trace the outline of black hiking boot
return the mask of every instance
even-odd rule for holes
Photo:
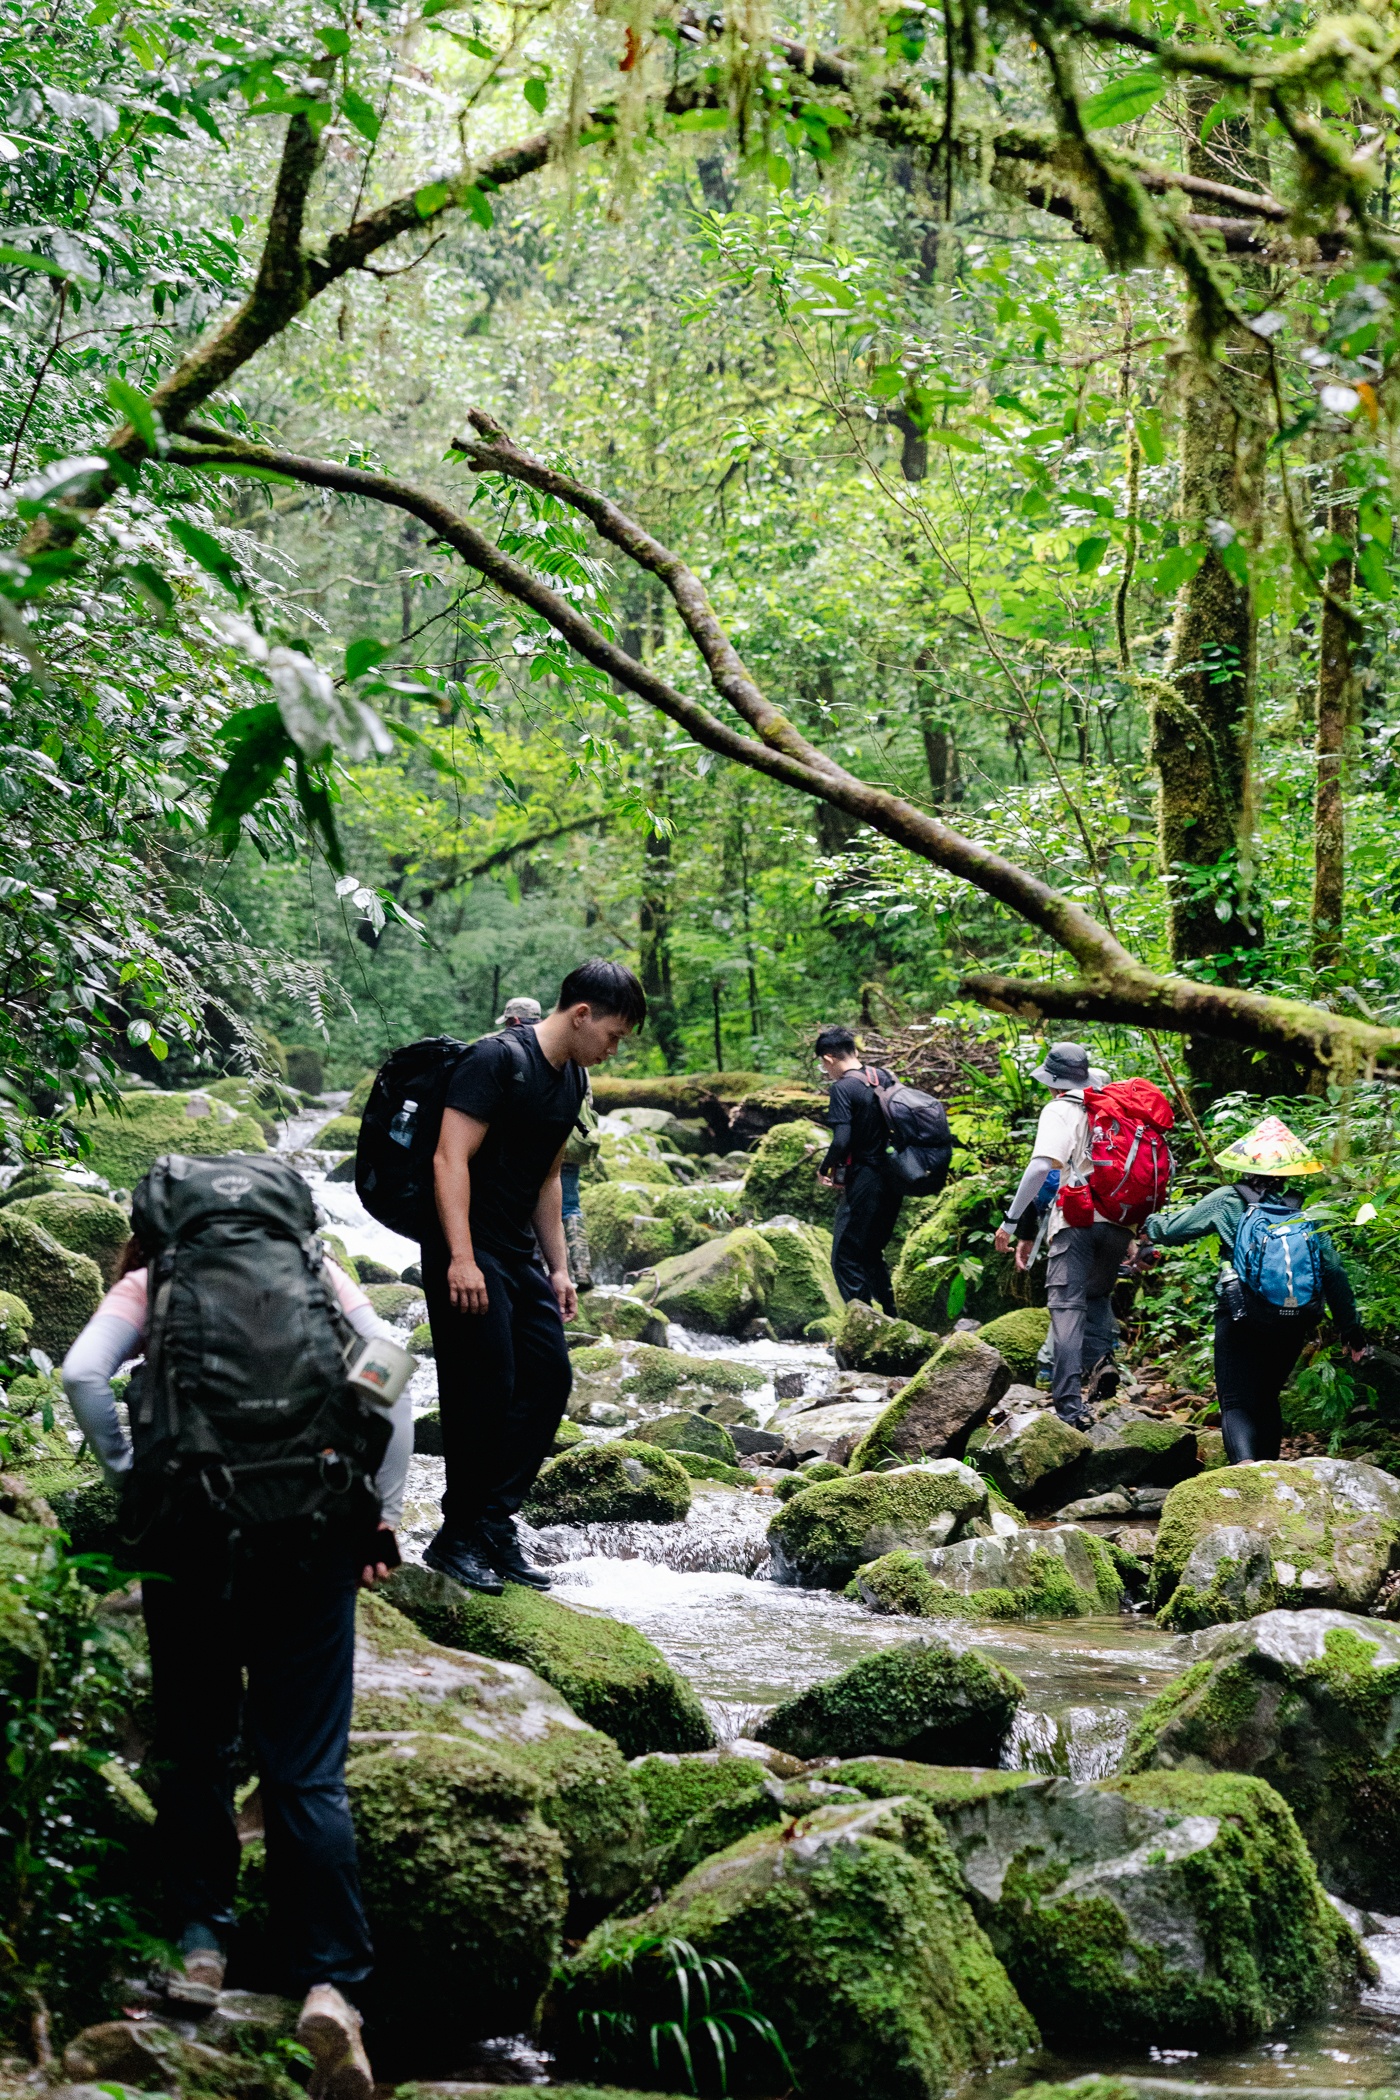
[[[546,1570],[527,1561],[524,1556],[512,1517],[483,1522],[479,1529],[480,1549],[497,1573],[504,1581],[529,1587],[538,1591],[547,1591],[551,1586],[551,1577]]]
[[[1120,1374],[1111,1355],[1106,1355],[1095,1364],[1085,1378],[1083,1386],[1083,1401],[1086,1406],[1107,1401],[1118,1393],[1120,1382]]]
[[[484,1541],[477,1536],[464,1540],[443,1527],[423,1552],[424,1565],[469,1589],[492,1595],[500,1595],[503,1589],[502,1578],[484,1555]]]

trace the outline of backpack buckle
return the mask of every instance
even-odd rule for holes
[[[327,1448],[318,1455],[317,1464],[323,1484],[331,1493],[342,1494],[349,1491],[354,1481],[354,1474],[349,1460],[340,1452]]]
[[[231,1469],[225,1464],[219,1463],[201,1469],[198,1477],[210,1504],[219,1511],[226,1509],[236,1490],[236,1484]],[[215,1487],[215,1475],[220,1475],[227,1486]]]

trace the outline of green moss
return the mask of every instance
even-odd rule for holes
[[[580,1444],[544,1466],[528,1496],[524,1511],[533,1524],[585,1524],[593,1522],[646,1521],[664,1523],[681,1521],[689,1510],[691,1497],[688,1477],[673,1457],[654,1444],[621,1439],[602,1444]]]
[[[943,1341],[888,1404],[853,1451],[850,1463],[852,1472],[870,1471],[889,1459],[911,1460],[929,1453],[935,1455],[959,1451],[970,1424],[988,1412],[1009,1382],[996,1356],[982,1348],[980,1335],[955,1332]]]
[[[994,1763],[1025,1688],[1010,1672],[970,1651],[959,1653],[937,1641],[904,1645],[867,1656],[842,1674],[781,1703],[757,1731],[758,1738],[798,1757],[892,1755],[945,1763]]]
[[[597,1931],[559,1976],[546,2009],[546,2033],[565,2074],[595,2068],[604,2075],[654,2079],[667,2076],[667,2054],[651,2067],[650,2031],[682,2013],[668,1943],[685,1942],[702,1958],[735,1965],[757,2007],[778,2029],[805,2099],[939,2100],[974,2068],[1013,2058],[1034,2043],[1034,2032],[981,1932],[968,1913],[956,1867],[933,1817],[915,1800],[820,1809],[797,1824],[750,1836],[699,1867],[643,1918],[610,1922]],[[744,2089],[772,2089],[788,2079],[771,2055],[745,2048],[741,2060]]]
[[[840,1192],[817,1184],[817,1168],[830,1147],[831,1132],[810,1121],[793,1121],[776,1125],[759,1140],[744,1178],[744,1198],[751,1213],[759,1222],[782,1215],[829,1227],[833,1221]]]
[[[848,1477],[847,1468],[829,1460],[815,1460],[807,1463],[795,1472],[785,1474],[777,1483],[775,1492],[780,1502],[786,1503],[809,1486]]]
[[[87,1255],[99,1266],[105,1288],[114,1281],[117,1258],[131,1236],[131,1224],[126,1210],[102,1197],[69,1190],[22,1199],[7,1207],[10,1215],[23,1217],[50,1233],[55,1240],[75,1253]]]
[[[425,1320],[413,1328],[408,1339],[408,1347],[416,1356],[432,1360],[435,1353],[431,1325]]]
[[[396,1282],[387,1284],[373,1284],[366,1287],[366,1294],[374,1311],[379,1318],[390,1323],[398,1322],[415,1306],[423,1303],[423,1290],[419,1287]]]
[[[737,1456],[733,1440],[726,1429],[706,1416],[687,1411],[660,1416],[636,1431],[636,1440],[654,1444],[670,1452],[689,1451],[734,1466]]]
[[[842,1307],[833,1336],[839,1364],[846,1368],[858,1369],[881,1375],[911,1377],[941,1346],[942,1338],[905,1320],[895,1320],[856,1299]]]
[[[580,1198],[595,1266],[605,1272],[630,1273],[666,1259],[676,1252],[675,1232],[671,1220],[654,1215],[651,1189],[637,1186],[630,1176],[628,1182],[610,1181],[584,1185]]]
[[[801,1337],[814,1319],[840,1317],[843,1305],[831,1269],[832,1235],[820,1226],[803,1223],[769,1224],[760,1227],[761,1235],[774,1256],[777,1268],[766,1288],[763,1312],[781,1340]]]
[[[90,1257],[72,1252],[40,1226],[15,1213],[16,1205],[0,1211],[0,1288],[23,1300],[33,1313],[32,1342],[57,1361],[62,1358],[100,1302],[103,1292],[102,1273]]]
[[[955,1257],[968,1252],[984,1262],[979,1277],[968,1286],[962,1313],[988,1323],[1017,1305],[1027,1303],[1033,1291],[1043,1299],[1043,1270],[1025,1275],[1016,1273],[1012,1255],[998,1256],[987,1249],[984,1238],[999,1222],[1004,1190],[1000,1178],[983,1173],[951,1182],[933,1202],[923,1221],[905,1239],[893,1277],[895,1303],[900,1316],[930,1330],[944,1332],[953,1324],[946,1309],[949,1285],[958,1271]]]
[[[1049,1332],[1049,1312],[1045,1307],[1023,1306],[989,1321],[978,1330],[978,1339],[997,1350],[1011,1369],[1013,1383],[1035,1385],[1039,1352]]]
[[[1011,1586],[992,1585],[965,1593],[952,1587],[916,1555],[906,1552],[886,1555],[857,1571],[856,1590],[861,1601],[875,1610],[928,1618],[1009,1619],[1070,1619],[1119,1610],[1124,1586],[1110,1549],[1087,1532],[1079,1535],[1093,1568],[1095,1585],[1091,1594],[1076,1581],[1064,1558],[1047,1548],[1032,1548],[1028,1555],[1017,1555],[1016,1570],[1022,1579]]]
[[[580,1322],[587,1330],[617,1339],[661,1344],[664,1354],[664,1326],[650,1307],[630,1293],[602,1288],[588,1292],[580,1303]]]
[[[944,1586],[934,1584],[923,1561],[911,1552],[900,1550],[883,1556],[859,1569],[854,1579],[856,1594],[868,1607],[884,1613],[917,1617],[936,1616],[938,1596],[951,1596]]]
[[[343,1114],[332,1118],[316,1132],[311,1142],[316,1149],[344,1153],[354,1152],[358,1146],[361,1128],[360,1117]]]
[[[370,1093],[377,1075],[373,1070],[363,1074],[355,1083],[350,1092],[347,1104],[347,1113],[357,1119],[361,1117],[368,1105]]]
[[[8,1290],[0,1290],[0,1359],[22,1357],[28,1350],[34,1322],[29,1306],[22,1297]]]
[[[844,1762],[823,1773],[830,1781],[854,1788],[871,1799],[914,1795],[937,1815],[974,1799],[1020,1787],[1037,1776],[1028,1771],[1003,1771],[995,1768],[934,1765],[893,1757],[876,1757]]]
[[[731,1487],[751,1489],[754,1484],[752,1475],[736,1465],[730,1465],[688,1450],[676,1449],[671,1454],[691,1479],[712,1480]]]
[[[764,1782],[765,1768],[753,1758],[710,1754],[695,1755],[653,1755],[637,1761],[629,1768],[645,1805],[649,1838],[655,1846],[667,1847],[689,1823],[718,1805],[746,1797]]]
[[[0,1209],[27,1197],[58,1191],[69,1192],[75,1187],[58,1169],[36,1165],[24,1168],[0,1192]]]
[[[251,1116],[231,1111],[222,1102],[205,1113],[188,1114],[188,1107],[200,1108],[198,1097],[182,1093],[134,1092],[122,1095],[120,1108],[113,1110],[104,1102],[74,1113],[71,1120],[88,1145],[84,1162],[113,1186],[133,1188],[161,1154],[172,1153],[203,1157],[239,1152],[261,1153],[268,1148],[261,1127]]]
[[[1013,1417],[978,1448],[978,1468],[1009,1498],[1028,1506],[1053,1502],[1069,1468],[1092,1451],[1088,1438],[1059,1418],[1051,1407],[1039,1409],[1031,1420]]]
[[[425,1569],[398,1570],[385,1587],[386,1598],[434,1641],[475,1654],[525,1664],[557,1689],[581,1718],[615,1739],[629,1758],[658,1750],[696,1750],[710,1747],[713,1732],[693,1691],[640,1632],[602,1615],[575,1611],[542,1594],[509,1584],[501,1597],[486,1597],[434,1579]]]
[[[716,1241],[655,1265],[639,1285],[639,1292],[666,1317],[689,1328],[708,1333],[738,1333],[751,1317],[764,1311],[767,1293],[777,1273],[777,1259],[765,1239],[752,1228],[737,1228]]]
[[[629,1357],[622,1391],[648,1405],[659,1405],[689,1395],[736,1395],[760,1389],[765,1381],[763,1372],[755,1366],[721,1359],[697,1357],[681,1351],[638,1344]],[[582,1356],[594,1352],[575,1352],[575,1362]]]
[[[929,1525],[947,1511],[961,1521],[986,1510],[985,1488],[967,1468],[953,1464],[940,1471],[932,1468],[886,1475],[868,1473],[816,1484],[794,1495],[774,1518],[768,1532],[780,1573],[810,1586],[842,1588],[858,1568],[886,1552],[927,1542]]]

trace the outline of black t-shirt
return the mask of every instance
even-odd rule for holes
[[[473,1046],[450,1079],[444,1105],[489,1125],[484,1141],[470,1164],[472,1245],[501,1257],[530,1258],[535,1245],[531,1222],[544,1181],[577,1118],[586,1090],[586,1069],[570,1060],[557,1069],[541,1051],[533,1027],[522,1027],[504,1036],[487,1036]]]
[[[862,1067],[842,1074],[830,1087],[827,1118],[834,1132],[833,1142],[823,1165],[828,1169],[848,1162],[852,1165],[870,1165],[880,1163],[888,1147],[888,1127],[875,1090],[867,1084]],[[882,1087],[895,1084],[892,1074],[883,1068],[875,1068]]]

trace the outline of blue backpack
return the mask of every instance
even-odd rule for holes
[[[1264,1198],[1251,1204],[1237,1230],[1232,1264],[1250,1296],[1250,1311],[1278,1318],[1316,1317],[1322,1309],[1322,1264],[1317,1225],[1275,1199]]]

